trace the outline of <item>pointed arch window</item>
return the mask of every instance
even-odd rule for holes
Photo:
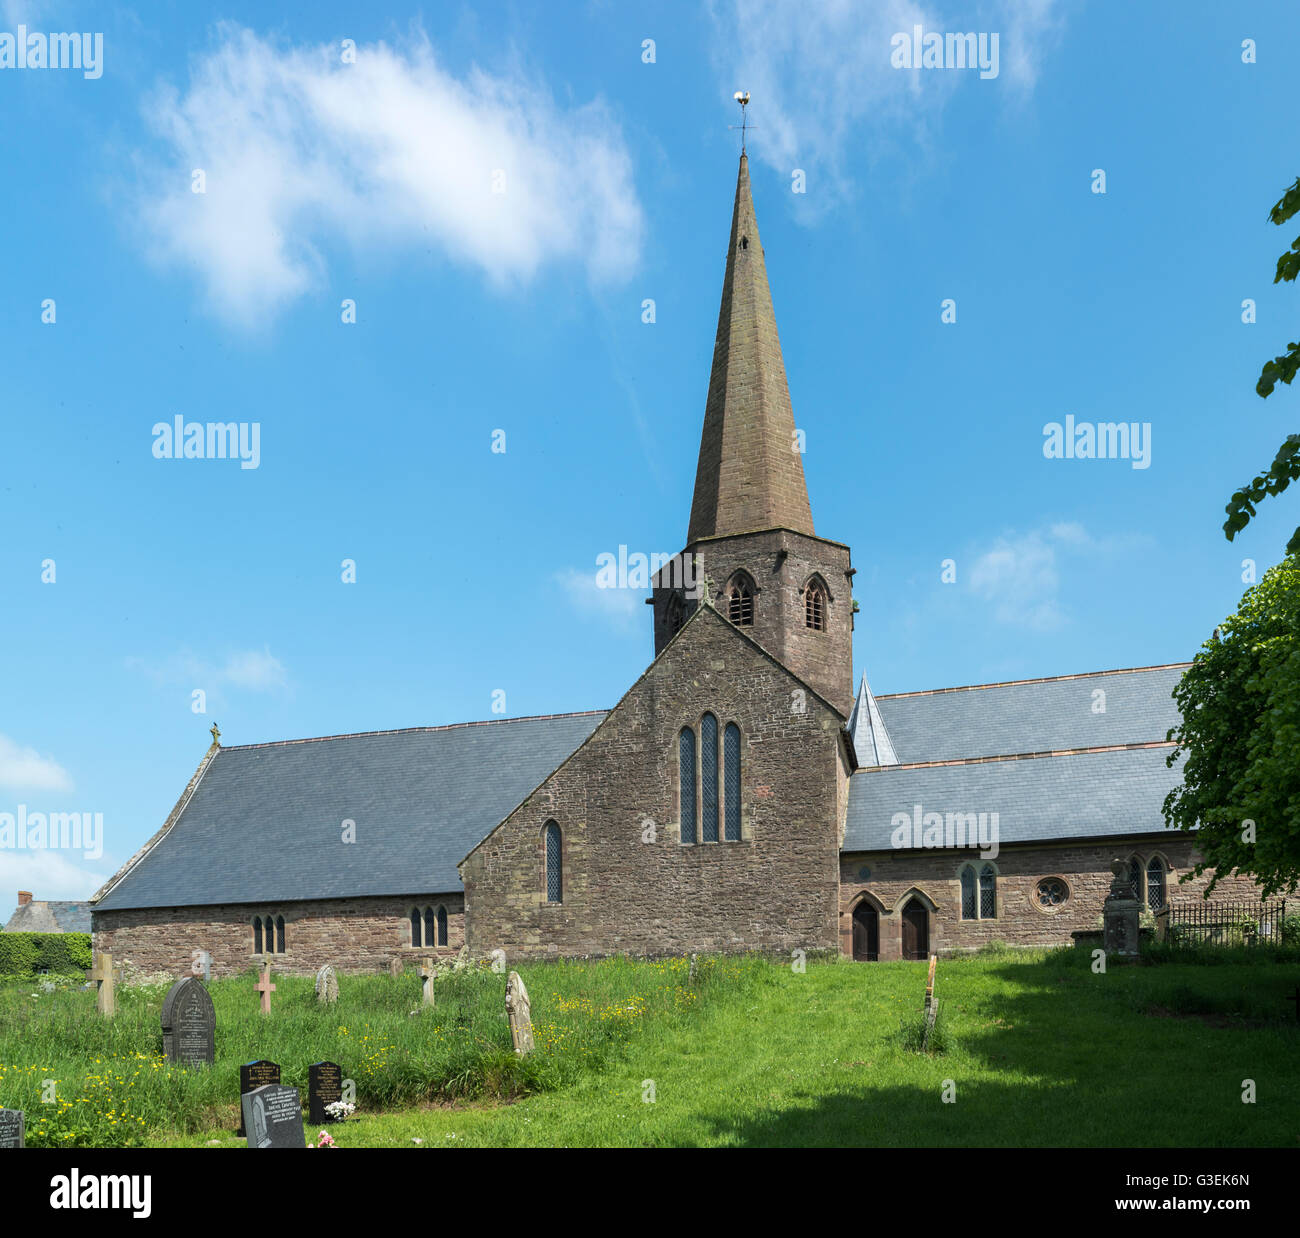
[[[686,617],[686,605],[685,600],[680,592],[675,591],[670,594],[666,605],[665,620],[669,638],[676,635],[683,625]]]
[[[423,938],[415,944],[426,946],[433,946],[436,942],[436,924],[434,912],[432,906],[425,906],[423,913]]]
[[[724,837],[726,841],[741,841],[740,775],[741,771],[740,732],[736,723],[729,723],[724,730]]]
[[[996,898],[996,871],[991,864],[986,864],[981,871],[979,880],[980,902],[980,919],[986,919],[995,918],[997,913]]]
[[[1153,856],[1149,861],[1146,868],[1147,885],[1146,892],[1147,907],[1153,912],[1159,911],[1165,904],[1166,898],[1166,870],[1163,862],[1159,856]]]
[[[976,882],[974,869],[968,865],[962,868],[960,875],[961,893],[961,919],[966,920],[977,920],[977,905]]]
[[[1133,898],[1141,901],[1143,893],[1143,866],[1137,855],[1130,858],[1126,878],[1126,883]]]
[[[694,730],[686,726],[679,734],[679,802],[681,842],[694,844],[696,840],[697,797],[696,790],[696,747]]]
[[[412,908],[410,915],[410,946],[417,947],[423,944],[422,935],[422,916],[419,908]]]
[[[283,915],[276,917],[275,927],[276,931],[275,952],[283,954],[286,950],[285,922]]]
[[[718,839],[719,809],[718,782],[718,725],[715,716],[706,712],[701,722],[701,758],[700,767],[702,790],[701,840],[705,843],[716,843]]]
[[[445,906],[439,906],[436,918],[436,931],[437,933],[436,942],[438,946],[446,946],[448,943],[448,914]]]
[[[745,572],[738,572],[729,583],[726,590],[726,611],[728,619],[737,626],[753,626],[755,585],[753,581]]]
[[[259,955],[264,953],[263,932],[263,926],[261,916],[256,916],[253,920],[253,953]]]
[[[562,861],[562,840],[559,826],[552,820],[545,826],[545,885],[547,902],[555,904],[562,902],[563,886]]]
[[[807,583],[804,590],[805,624],[808,629],[819,631],[826,631],[827,595],[824,585],[815,578]]]

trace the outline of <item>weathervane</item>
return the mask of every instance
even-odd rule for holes
[[[736,91],[733,97],[740,105],[742,109],[742,125],[738,127],[733,125],[728,127],[733,129],[740,128],[742,135],[742,156],[745,152],[745,137],[747,129],[747,107],[750,101],[750,94],[746,91]]]

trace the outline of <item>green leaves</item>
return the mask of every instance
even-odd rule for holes
[[[1292,554],[1243,595],[1238,612],[1224,620],[1217,638],[1205,643],[1174,692],[1182,720],[1169,737],[1176,743],[1169,764],[1184,756],[1183,783],[1166,797],[1164,815],[1168,826],[1196,832],[1196,846],[1202,857],[1195,873],[1215,870],[1210,887],[1233,870],[1255,877],[1264,897],[1293,888],[1300,879],[1300,555]],[[1293,436],[1294,451],[1300,451],[1300,436]]]

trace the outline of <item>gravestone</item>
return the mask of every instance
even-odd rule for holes
[[[425,958],[422,962],[420,974],[422,981],[422,1004],[432,1007],[434,1003],[434,983],[438,970],[433,958]]]
[[[336,973],[332,964],[326,963],[319,970],[316,977],[315,988],[316,1000],[320,1003],[332,1003],[336,1001],[338,996],[338,985]]]
[[[506,1010],[509,1021],[513,1047],[517,1055],[524,1056],[533,1051],[534,1045],[530,1014],[530,1003],[526,988],[518,973],[513,971],[509,973],[506,994]]]
[[[276,990],[276,985],[271,982],[270,962],[266,959],[263,964],[263,972],[255,988],[261,995],[261,1013],[265,1015],[271,1012],[270,994]]]
[[[203,950],[197,950],[193,952],[191,968],[192,974],[203,979],[204,983],[210,983],[212,978],[212,958],[210,952]]]
[[[243,1124],[242,1097],[259,1087],[274,1084],[279,1084],[281,1079],[281,1068],[279,1064],[268,1060],[257,1060],[240,1066],[240,1085],[241,1107],[240,1124],[236,1133],[241,1138],[247,1134]]]
[[[161,1016],[165,1055],[173,1063],[186,1066],[211,1065],[215,1058],[215,1013],[211,998],[203,984],[196,977],[186,976],[174,983],[164,1000]]]
[[[309,1066],[309,1120],[314,1125],[336,1120],[326,1113],[326,1105],[342,1100],[342,1077],[340,1065],[332,1062],[319,1062]]]
[[[25,1120],[24,1111],[0,1108],[0,1148],[25,1148]]]
[[[267,1084],[241,1096],[241,1107],[248,1148],[302,1148],[306,1146],[303,1128],[302,1111],[298,1089],[277,1084]]]
[[[403,960],[397,957],[394,957],[389,960],[388,970],[391,977],[395,978],[400,977],[403,971]]]
[[[1114,877],[1103,907],[1103,947],[1107,956],[1129,959],[1137,959],[1139,952],[1140,904],[1127,877],[1128,864],[1118,857],[1111,864]]]
[[[86,972],[87,980],[98,984],[97,1007],[100,1014],[106,1017],[112,1017],[115,1012],[115,1000],[114,989],[115,979],[111,952],[101,951],[95,956],[93,968]]]

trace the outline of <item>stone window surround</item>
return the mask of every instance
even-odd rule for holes
[[[1069,881],[1063,873],[1050,873],[1036,879],[1028,897],[1029,904],[1041,914],[1048,916],[1054,916],[1065,912],[1074,896],[1074,892]],[[1057,905],[1043,905],[1038,896],[1038,891],[1042,883],[1050,880],[1059,881],[1066,890],[1065,898]]]
[[[291,957],[289,926],[292,919],[279,912],[264,913],[259,911],[252,914],[248,917],[250,948],[249,959],[259,960],[265,957],[284,958]],[[273,934],[277,925],[281,920],[284,925],[285,950],[265,949],[266,920],[271,921],[271,930]],[[263,921],[262,931],[264,949],[260,951],[255,949],[254,921],[259,919]]]
[[[1176,880],[1176,869],[1169,859],[1166,853],[1159,849],[1154,849],[1144,855],[1136,850],[1122,856],[1127,864],[1137,861],[1139,868],[1139,881],[1136,896],[1141,908],[1148,909],[1148,890],[1147,877],[1148,867],[1153,859],[1158,859],[1163,866],[1165,877],[1165,904],[1171,901],[1170,889]]]
[[[746,762],[743,727],[733,719],[722,720],[714,709],[706,709],[694,722],[685,724],[674,732],[672,743],[673,794],[678,808],[678,821],[668,823],[668,828],[674,829],[678,846],[692,847],[728,845],[733,846],[752,844],[753,840],[751,827],[744,811],[743,792]],[[717,723],[718,749],[717,775],[718,779],[718,838],[707,842],[702,836],[703,818],[703,761],[701,732],[704,715],[711,714]],[[740,839],[728,839],[724,837],[726,816],[724,753],[726,728],[734,724],[741,736],[739,781],[741,789]],[[694,736],[695,759],[696,805],[695,839],[691,841],[683,840],[681,822],[680,737],[683,730],[690,730]]]
[[[956,875],[959,893],[958,901],[959,919],[965,923],[977,923],[982,921],[995,922],[1001,919],[1003,903],[1000,879],[1002,875],[997,864],[990,860],[965,860],[958,868]],[[968,869],[972,872],[975,883],[975,915],[969,919],[961,914],[962,902],[960,890],[962,875]],[[994,881],[994,916],[983,916],[982,911],[982,893],[980,885],[980,879],[985,867],[992,868]]]
[[[569,882],[569,865],[570,853],[568,833],[553,816],[547,816],[543,821],[537,835],[538,845],[539,901],[542,909],[562,909],[565,905],[565,898]],[[547,838],[548,828],[554,824],[560,840],[560,899],[552,902],[548,897]]]
[[[437,904],[413,904],[407,908],[405,916],[406,934],[407,940],[402,947],[407,950],[425,952],[429,950],[450,950],[452,911],[447,907],[445,902],[441,901]],[[444,945],[427,944],[418,946],[409,940],[411,916],[418,911],[421,917],[421,928],[422,936],[424,924],[423,914],[426,909],[432,909],[435,919],[435,937],[437,932],[437,914],[439,910],[444,911],[446,918],[448,943]]]

